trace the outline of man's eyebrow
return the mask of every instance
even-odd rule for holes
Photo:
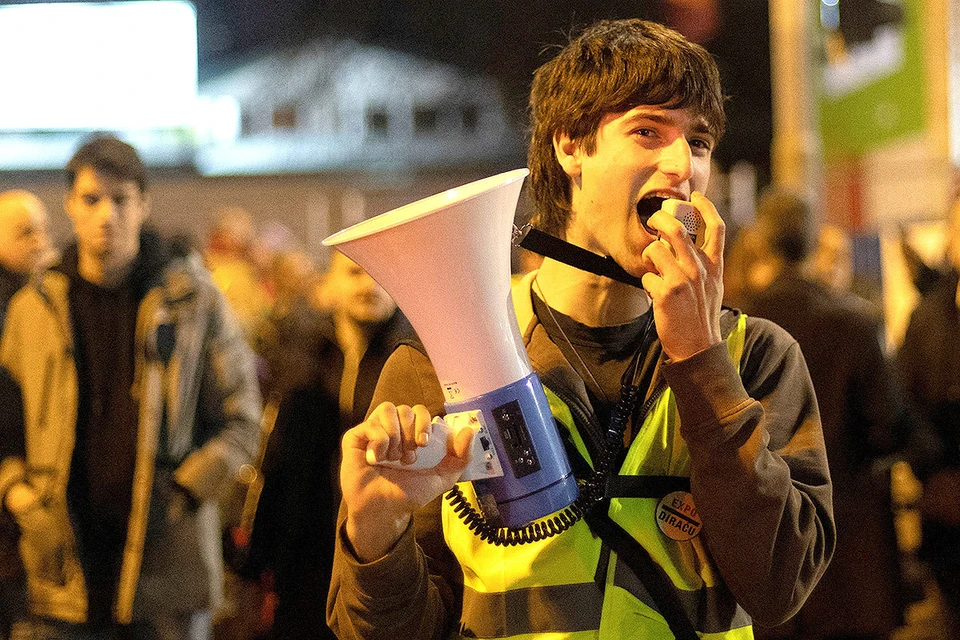
[[[669,125],[673,125],[676,123],[676,119],[659,113],[641,111],[630,116],[624,120],[625,124],[633,124],[641,120],[651,121],[660,124]]]
[[[671,126],[677,126],[677,119],[671,116],[660,113],[652,112],[638,112],[628,117],[624,122],[627,126],[635,124],[639,121],[644,120],[653,122],[659,124]],[[714,132],[703,117],[696,117],[693,123],[693,132],[715,136]]]
[[[699,133],[706,134],[712,136],[716,135],[714,128],[710,126],[704,118],[700,117],[695,121],[693,128],[694,132]]]

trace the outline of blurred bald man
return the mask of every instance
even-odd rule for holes
[[[38,197],[26,190],[12,190],[0,193],[0,328],[2,326],[8,304],[13,294],[27,282],[31,274],[42,267],[42,263],[48,260],[51,252],[49,238],[47,233],[48,219],[46,208]]]
[[[32,273],[42,268],[52,252],[47,233],[47,210],[38,197],[25,190],[12,190],[0,193],[0,332],[2,329],[10,299],[29,279]],[[0,510],[0,638],[7,638],[14,623],[26,617],[25,578],[18,548],[18,529],[7,511]],[[0,368],[0,404],[20,404],[19,390],[5,369]]]

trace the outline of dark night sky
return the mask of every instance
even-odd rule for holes
[[[637,17],[662,19],[661,0],[194,0],[198,16],[200,79],[277,46],[294,45],[316,35],[333,34],[390,47],[498,76],[509,97],[512,114],[522,121],[529,82],[534,69],[548,58],[552,49],[566,40],[566,35],[599,18]],[[704,44],[718,58],[728,95],[728,134],[716,153],[721,164],[727,166],[741,158],[757,164],[763,181],[769,169],[769,146],[771,141],[769,39],[767,3],[760,0],[719,0],[721,11],[719,35]],[[21,4],[30,0],[0,0],[0,4]]]
[[[662,20],[661,0],[229,0],[197,0],[201,75],[212,73],[259,51],[299,42],[316,34],[337,34],[425,56],[498,77],[508,94],[513,115],[522,119],[531,74],[570,33],[598,18],[639,17]],[[728,96],[728,133],[716,154],[720,163],[726,167],[743,158],[758,166],[762,182],[768,178],[770,141],[772,137],[767,3],[756,0],[720,0],[721,14],[718,35],[704,44],[718,58]]]

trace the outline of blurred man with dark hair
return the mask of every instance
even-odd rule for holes
[[[21,387],[24,425],[19,432],[0,434],[0,499],[21,530],[21,553],[26,570],[32,639],[203,639],[209,637],[210,611],[216,603],[222,567],[216,499],[255,450],[260,407],[252,356],[227,306],[196,255],[172,259],[163,240],[143,227],[150,209],[145,168],[133,147],[113,137],[98,137],[86,142],[68,164],[65,204],[77,241],[65,251],[61,265],[21,291],[11,300],[0,348],[0,360]]]
[[[834,290],[812,277],[809,261],[816,242],[816,222],[806,201],[787,190],[770,188],[761,196],[756,213],[762,260],[772,280],[754,291],[742,304],[745,312],[769,319],[786,329],[800,343],[817,396],[834,489],[833,504],[837,530],[837,547],[830,566],[800,612],[786,626],[773,630],[758,629],[758,638],[784,637],[814,640],[863,638],[884,639],[902,622],[905,603],[891,500],[889,467],[894,455],[904,450],[910,431],[909,416],[902,392],[897,386],[882,348],[879,319],[867,302],[848,292]]]
[[[350,427],[363,420],[383,364],[400,342],[412,334],[409,323],[383,288],[364,269],[342,253],[335,252],[324,278],[324,289],[334,310],[320,316],[311,336],[301,336],[300,346],[305,352],[298,359],[310,358],[313,363],[297,383],[289,372],[281,388],[284,392],[264,463],[264,486],[254,524],[248,572],[258,575],[265,571],[271,572],[277,599],[275,618],[269,637],[275,640],[327,640],[335,637],[325,622],[323,608],[316,605],[324,599],[330,584],[339,493],[337,482],[340,435]],[[285,366],[296,366],[299,360],[290,360]]]

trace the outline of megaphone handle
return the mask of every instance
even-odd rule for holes
[[[415,461],[409,464],[404,464],[399,461],[385,461],[377,462],[371,461],[372,452],[368,450],[367,455],[368,463],[391,468],[405,470],[421,470],[435,467],[445,456],[447,452],[447,442],[451,432],[445,420],[438,416],[432,420],[433,429],[426,445],[416,449],[417,457]]]

